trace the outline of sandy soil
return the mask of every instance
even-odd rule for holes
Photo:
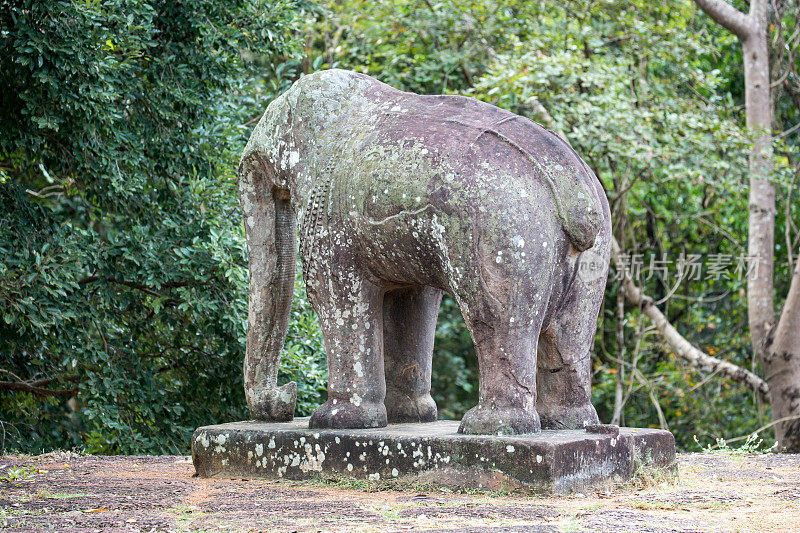
[[[387,490],[366,483],[348,487],[340,483],[249,480],[209,480],[196,478],[189,458],[174,456],[142,457],[84,457],[67,454],[51,454],[35,457],[0,456],[0,529],[76,531],[448,531],[534,532],[542,531],[800,531],[800,455],[780,455],[680,454],[677,481],[642,480],[607,493],[580,494],[567,497],[539,497],[490,493],[464,494],[436,491],[422,493]]]

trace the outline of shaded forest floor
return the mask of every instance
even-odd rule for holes
[[[75,531],[216,531],[495,531],[789,531],[797,529],[800,518],[800,455],[680,454],[678,479],[674,482],[639,482],[605,493],[592,493],[563,497],[535,497],[492,493],[458,494],[437,491],[419,492],[384,490],[363,484],[349,487],[334,483],[249,480],[208,480],[193,477],[194,469],[189,458],[176,456],[134,457],[98,457],[56,453],[36,457],[0,456],[0,529]]]

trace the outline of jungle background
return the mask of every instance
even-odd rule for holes
[[[267,104],[301,75],[332,67],[358,70],[408,92],[468,95],[509,109],[563,133],[601,179],[612,205],[616,235],[632,270],[642,267],[637,282],[685,337],[709,354],[758,372],[748,337],[745,281],[741,261],[747,242],[747,154],[741,49],[738,39],[704,15],[690,0],[658,2],[475,0],[274,0],[106,1],[0,1],[0,450],[30,452],[76,448],[91,453],[187,453],[190,435],[196,426],[247,418],[241,377],[246,328],[247,278],[243,228],[236,191],[237,157]],[[618,272],[612,268],[593,352],[593,400],[602,421],[671,429],[681,450],[690,450],[753,432],[771,421],[769,409],[750,388],[696,369],[675,355],[640,309],[623,301]],[[786,295],[800,231],[796,194],[800,134],[790,128],[800,117],[800,83],[796,69],[775,85],[774,181],[777,188],[775,295]],[[443,418],[456,418],[477,402],[477,363],[468,332],[452,299],[444,299],[437,328],[432,391]],[[298,382],[298,415],[307,415],[325,399],[326,360],[317,322],[298,277],[280,380]],[[797,49],[797,5],[784,1],[769,13],[774,61]],[[681,275],[691,256],[701,265],[700,275]],[[769,447],[770,429],[760,433]]]

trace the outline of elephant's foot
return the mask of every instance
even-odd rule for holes
[[[599,424],[599,419],[596,410],[590,402],[579,406],[556,406],[541,405],[537,407],[541,417],[541,426],[545,429],[576,429],[583,428],[589,425]]]
[[[330,399],[315,410],[310,419],[309,428],[351,429],[385,427],[387,423],[387,416],[386,409],[383,403],[372,403],[361,400],[357,405],[347,400],[334,400]]]
[[[396,423],[432,422],[437,420],[438,413],[436,404],[430,394],[422,395],[414,398],[400,392],[395,392],[388,388],[385,404],[389,422]]]
[[[249,408],[251,415],[255,420],[268,421],[291,421],[294,415],[297,393],[297,386],[295,382],[290,382],[274,389],[269,389],[254,391],[252,395],[248,397]]]
[[[502,408],[494,407],[485,407],[480,404],[466,412],[458,428],[458,433],[484,435],[510,435],[540,432],[541,426],[539,416],[535,411],[527,411],[521,408],[506,407]]]

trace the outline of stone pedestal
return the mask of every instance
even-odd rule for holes
[[[309,429],[307,417],[284,423],[240,422],[198,428],[193,434],[192,455],[197,474],[204,477],[294,479],[350,477],[367,480],[393,481],[400,485],[416,482],[456,488],[511,489],[525,487],[541,493],[566,493],[604,487],[630,479],[640,467],[674,469],[675,450],[673,434],[663,430],[624,428],[603,425],[581,430],[546,430],[536,434],[509,436],[481,436],[457,434],[458,421],[440,421],[422,424],[392,424],[385,428],[350,430]]]

